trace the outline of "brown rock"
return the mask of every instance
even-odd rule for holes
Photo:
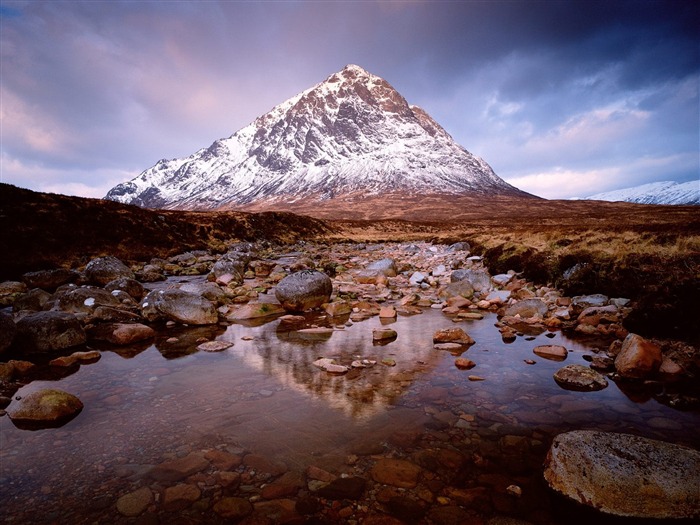
[[[336,476],[318,467],[312,465],[307,468],[306,474],[309,479],[317,480],[319,481],[330,482],[336,479]]]
[[[533,351],[538,356],[555,361],[562,361],[566,359],[568,352],[566,348],[562,346],[558,345],[541,345],[534,348]]]
[[[288,469],[286,465],[280,463],[276,463],[266,458],[266,457],[254,454],[248,454],[243,459],[243,464],[257,471],[267,473],[273,476],[277,476],[285,473]]]
[[[16,404],[9,407],[7,412],[14,424],[21,428],[43,428],[59,426],[72,419],[79,414],[83,407],[82,403],[76,396],[57,389],[44,389],[30,394],[24,397]]]
[[[250,514],[253,510],[251,503],[246,499],[235,497],[225,497],[215,504],[213,509],[219,516],[233,520],[239,520]]]
[[[380,459],[373,467],[371,471],[372,478],[377,482],[402,488],[413,488],[417,486],[421,470],[419,466],[406,460],[394,459]]]
[[[216,340],[217,341],[209,341],[199,344],[197,347],[198,350],[206,352],[219,352],[229,348],[234,345],[232,342]]]
[[[155,331],[151,328],[145,325],[137,323],[128,324],[120,323],[115,323],[113,326],[113,331],[106,341],[118,345],[126,345],[145,340],[155,337]]]
[[[142,487],[134,491],[124,495],[119,498],[116,503],[116,507],[119,513],[128,517],[135,517],[144,512],[153,501],[153,492],[147,487]]]
[[[455,366],[460,369],[467,370],[468,370],[475,367],[476,363],[469,359],[465,358],[457,358],[455,361]]]
[[[218,450],[209,450],[203,456],[208,460],[219,470],[229,470],[238,466],[242,463],[242,459],[240,456],[224,451]]]
[[[100,359],[102,355],[97,351],[87,351],[85,352],[75,352],[69,356],[64,356],[51,360],[48,364],[52,366],[69,367],[79,362],[94,362]]]
[[[272,303],[251,302],[234,310],[225,317],[230,320],[243,320],[269,317],[283,314],[285,311],[280,305]]]
[[[24,349],[29,351],[50,352],[84,344],[86,340],[86,335],[80,323],[76,317],[69,313],[49,311],[28,314],[16,323],[15,344]]]
[[[471,345],[476,342],[461,328],[449,328],[436,331],[433,337],[433,343],[456,343],[464,345]]]
[[[568,390],[581,391],[594,391],[606,388],[608,385],[607,379],[602,375],[589,367],[577,364],[570,364],[556,371],[554,377],[555,381],[562,387]]]
[[[325,310],[328,315],[332,317],[337,317],[345,315],[349,315],[352,311],[351,305],[346,301],[338,301],[329,303],[325,306]]]
[[[166,511],[178,511],[183,510],[189,507],[201,497],[201,490],[195,485],[182,483],[171,487],[167,487],[164,491],[163,498],[163,505]]]
[[[189,454],[187,456],[162,463],[149,471],[148,475],[153,479],[160,481],[178,481],[203,470],[209,466],[209,462],[203,457],[197,454]]]
[[[626,378],[642,378],[647,377],[657,372],[662,362],[662,356],[660,347],[636,334],[629,334],[622,343],[622,347],[615,360],[615,367],[619,375]]]
[[[393,340],[397,338],[397,333],[395,330],[387,328],[379,328],[373,330],[372,335],[373,341],[378,342],[385,342]]]
[[[397,313],[394,307],[392,306],[381,307],[379,314],[379,318],[393,319],[397,317]]]
[[[273,482],[263,487],[261,494],[263,498],[270,500],[295,495],[304,486],[304,482],[300,473],[291,471],[289,471]]]

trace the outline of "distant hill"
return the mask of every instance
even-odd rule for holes
[[[679,183],[668,181],[651,183],[629,188],[622,189],[608,192],[599,193],[585,198],[591,200],[615,201],[648,204],[685,205],[700,205],[700,180]]]

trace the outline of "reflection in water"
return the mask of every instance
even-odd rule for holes
[[[590,349],[557,333],[551,340],[541,333],[529,342],[523,337],[505,345],[490,313],[481,321],[459,323],[477,342],[463,354],[477,364],[468,372],[455,368],[455,356],[433,348],[432,337],[435,330],[456,326],[438,311],[427,309],[421,316],[400,317],[391,326],[399,336],[387,346],[372,345],[372,330],[383,325],[377,317],[346,327],[343,322],[316,316],[295,325],[272,319],[261,325],[237,323],[229,326],[167,329],[151,347],[118,352],[105,351],[99,362],[81,367],[78,373],[30,383],[18,395],[53,386],[77,395],[86,406],[81,414],[62,428],[29,432],[16,429],[6,417],[0,418],[1,460],[0,499],[7,517],[33,507],[47,516],[45,521],[83,522],[80,512],[93,518],[114,512],[113,500],[141,479],[148,466],[176,456],[213,447],[242,447],[302,471],[311,463],[335,472],[343,468],[346,455],[414,433],[434,432],[436,440],[446,439],[472,453],[488,457],[494,468],[507,464],[509,472],[528,464],[536,478],[549,440],[559,432],[572,429],[597,429],[630,433],[700,447],[700,413],[675,411],[628,384],[614,384],[599,392],[573,392],[560,389],[551,375],[564,364],[581,363]],[[357,359],[375,360],[378,364],[337,377],[311,365],[322,356],[348,366]],[[570,353],[563,364],[539,358],[532,350],[540,344],[562,344]],[[200,338],[224,340],[235,344],[221,353],[195,352]],[[336,327],[332,333],[321,338],[301,336],[297,330],[311,324]],[[83,504],[107,498],[107,511]],[[387,357],[397,362],[392,368],[379,363]],[[498,458],[512,449],[518,454],[502,461]],[[486,381],[468,381],[469,374],[481,375]],[[521,443],[539,443],[520,449]]]

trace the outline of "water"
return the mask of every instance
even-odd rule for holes
[[[77,395],[86,406],[79,416],[61,428],[34,431],[18,430],[7,417],[0,418],[1,461],[0,508],[3,523],[127,523],[115,510],[115,499],[144,483],[144,475],[152,465],[190,453],[216,448],[237,454],[256,453],[301,473],[311,464],[335,473],[369,475],[361,469],[370,467],[378,454],[410,458],[424,450],[450,449],[460,451],[471,467],[458,481],[461,487],[488,487],[493,504],[483,512],[513,514],[541,523],[558,521],[541,481],[541,464],[553,436],[569,429],[595,429],[630,433],[700,448],[700,413],[676,411],[643,392],[625,393],[613,382],[601,392],[563,391],[551,376],[563,364],[582,363],[592,349],[557,332],[552,339],[541,334],[529,341],[521,336],[512,344],[503,344],[492,313],[481,320],[456,324],[438,311],[428,309],[423,314],[399,318],[390,326],[398,332],[398,339],[384,346],[372,345],[372,329],[384,325],[377,317],[346,327],[340,322],[331,336],[302,335],[274,319],[266,324],[165,330],[153,344],[114,351],[104,350],[101,359],[58,381],[35,381],[17,392],[18,397],[51,386]],[[469,372],[455,368],[455,355],[433,349],[432,334],[439,328],[463,327],[477,342],[462,355],[477,363]],[[378,365],[335,377],[311,365],[318,357],[330,357],[345,365],[358,358],[377,360]],[[532,348],[542,344],[561,344],[571,352],[565,362],[555,362],[533,355]],[[227,340],[235,345],[220,353],[196,352],[199,338]],[[503,495],[504,487],[514,483],[524,487],[523,497],[517,500]],[[200,511],[204,522],[212,522],[210,507],[217,494],[213,489]],[[450,488],[427,483],[436,498]],[[394,368],[379,363],[386,357],[396,361]],[[309,318],[309,322],[328,324],[327,318]],[[378,507],[373,492],[367,507]],[[469,375],[479,375],[484,381],[469,381]],[[166,342],[172,336],[180,337],[178,343]]]

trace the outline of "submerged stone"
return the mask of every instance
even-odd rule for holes
[[[15,425],[19,428],[32,429],[49,428],[63,425],[78,415],[83,408],[83,404],[76,396],[57,389],[44,389],[30,394],[24,397],[15,405],[8,408],[8,415]]]

